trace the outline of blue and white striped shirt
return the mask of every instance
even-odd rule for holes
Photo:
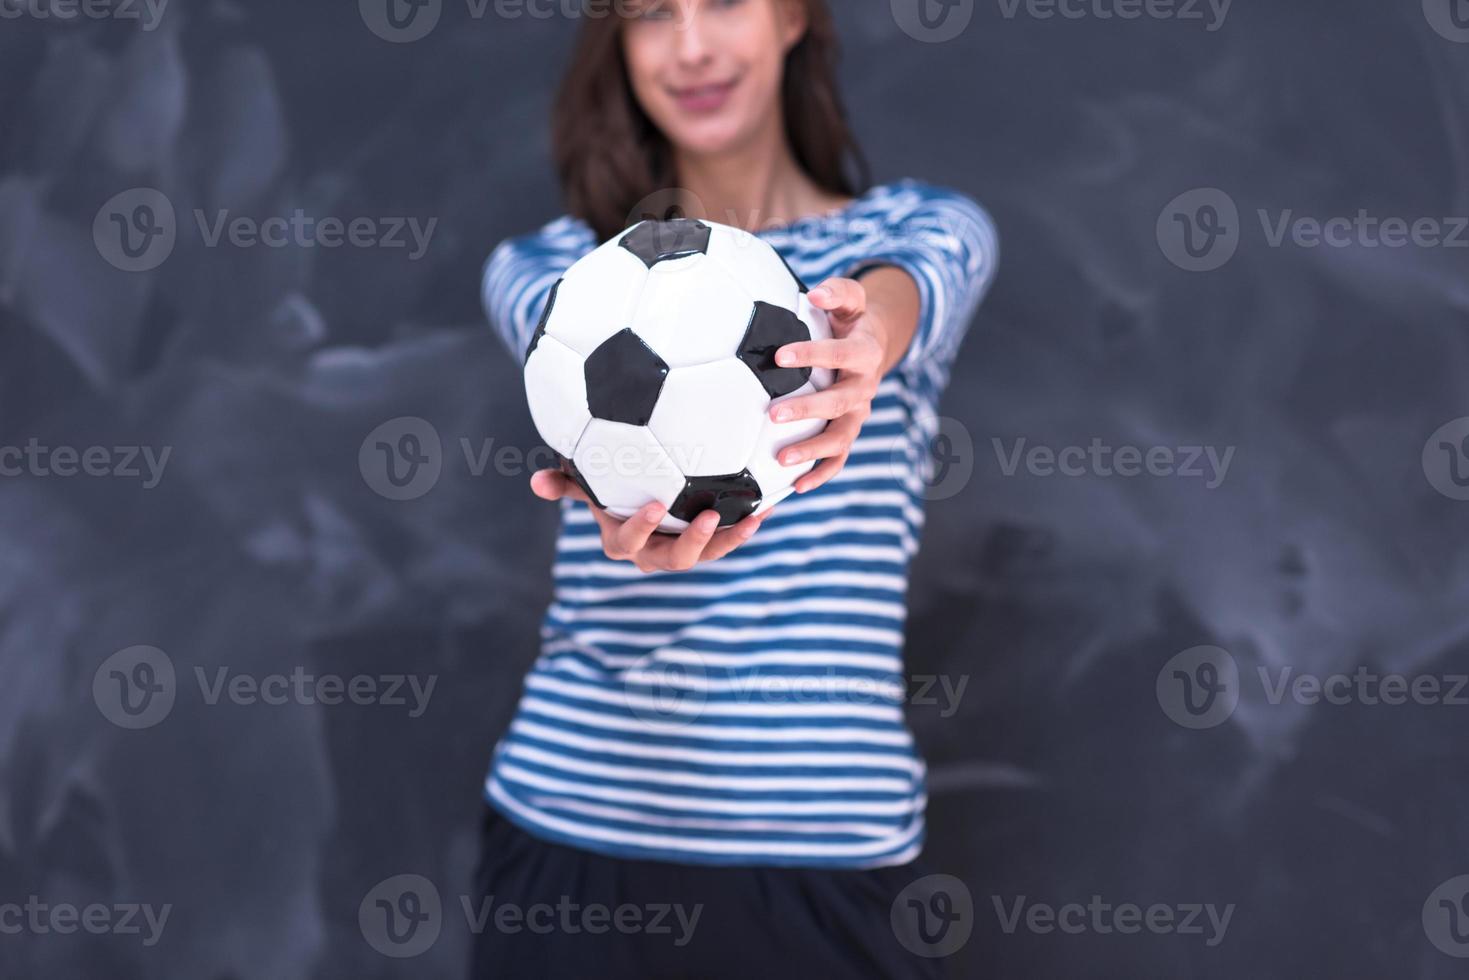
[[[937,404],[962,336],[993,277],[998,254],[995,230],[987,213],[962,194],[910,179],[875,187],[838,212],[759,232],[809,285],[881,264],[908,270],[920,288],[919,330],[899,365],[885,377],[845,466],[830,482],[778,504],[750,542],[724,558],[681,572],[647,572],[604,556],[597,524],[584,503],[564,499],[554,567],[554,597],[541,626],[542,647],[509,730],[497,746],[485,786],[486,798],[516,824],[540,838],[614,855],[692,863],[856,868],[903,864],[918,856],[924,838],[925,768],[904,718],[903,636],[909,567],[920,536]],[[483,299],[490,320],[513,355],[522,360],[551,287],[569,266],[600,243],[586,223],[564,215],[533,234],[505,241],[484,268]]]

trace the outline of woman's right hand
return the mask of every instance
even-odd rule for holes
[[[531,486],[534,493],[543,499],[553,501],[568,497],[586,502],[600,527],[604,551],[609,558],[633,562],[641,571],[686,571],[700,563],[721,558],[748,541],[773,509],[743,519],[731,527],[717,531],[718,513],[712,510],[703,511],[683,532],[676,535],[655,532],[667,508],[659,502],[649,503],[626,520],[618,519],[592,503],[585,491],[566,473],[553,469],[545,469],[532,474]]]

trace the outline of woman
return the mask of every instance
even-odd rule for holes
[[[832,320],[834,339],[787,345],[779,363],[837,369],[830,389],[778,403],[798,420],[829,419],[825,431],[781,449],[782,464],[813,466],[778,507],[721,531],[711,510],[678,536],[652,533],[665,509],[653,503],[624,522],[600,510],[568,475],[549,469],[532,476],[532,491],[562,507],[553,602],[542,623],[543,648],[485,782],[488,807],[477,885],[484,901],[520,907],[526,926],[499,929],[492,914],[476,941],[476,977],[926,976],[941,962],[909,952],[889,921],[898,892],[924,873],[915,862],[923,843],[924,769],[904,720],[901,651],[908,569],[922,524],[923,470],[939,397],[961,337],[994,272],[997,245],[988,215],[965,196],[910,179],[858,191],[844,167],[860,160],[834,84],[835,38],[829,12],[821,0],[620,0],[616,15],[587,19],[556,104],[552,135],[569,214],[497,248],[486,265],[483,296],[489,318],[515,357],[523,357],[552,286],[573,262],[638,219],[647,201],[750,230],[778,249]],[[531,929],[529,908],[562,903],[567,912],[542,912],[543,930]]]

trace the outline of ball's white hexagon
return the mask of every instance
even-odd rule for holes
[[[670,507],[684,488],[686,479],[649,428],[601,419],[590,420],[571,458],[584,479],[607,511],[620,519],[629,517],[640,508],[656,500]]]
[[[770,400],[767,392],[743,362],[730,356],[723,360],[670,370],[648,426],[682,472],[690,476],[712,476],[736,473],[745,467],[755,446]]]
[[[705,261],[708,256],[696,255],[655,266],[642,293],[634,318],[639,336],[673,369],[688,367],[734,357],[754,313],[753,300],[721,266]],[[663,270],[692,260],[699,263],[682,272],[670,274]]]
[[[801,293],[795,276],[770,245],[749,232],[724,225],[713,225],[709,253],[753,299],[793,310]]]
[[[548,334],[541,337],[528,359],[525,368],[525,380],[528,404],[535,427],[548,446],[564,456],[571,456],[592,416],[588,408],[583,357]]]
[[[633,324],[636,309],[648,279],[647,269],[637,257],[618,245],[616,238],[600,246],[578,261],[567,271],[557,291],[556,299],[545,331],[585,358],[611,336]]]
[[[823,340],[832,338],[828,314],[812,305],[805,294],[800,294],[793,308],[810,333],[812,340]],[[835,372],[831,369],[823,367],[813,367],[808,381],[819,391],[831,386],[835,379]]]
[[[811,460],[789,466],[781,464],[778,459],[778,453],[793,444],[816,436],[826,428],[828,421],[820,418],[796,420],[778,423],[770,419],[767,413],[747,465],[748,469],[762,490],[762,500],[754,513],[762,513],[791,493],[795,481],[815,467],[817,461]],[[814,393],[818,389],[810,381],[789,394],[772,400],[772,405]]]

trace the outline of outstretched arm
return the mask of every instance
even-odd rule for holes
[[[837,370],[836,381],[823,391],[783,401],[771,409],[771,417],[778,422],[810,418],[830,419],[823,433],[786,448],[779,457],[784,466],[812,459],[823,461],[793,485],[799,494],[826,483],[844,466],[863,423],[871,413],[871,405],[881,379],[902,361],[917,330],[920,312],[920,294],[913,276],[895,266],[874,266],[859,274],[862,279],[830,278],[807,294],[812,304],[828,313],[833,339],[805,341],[786,345],[776,353],[777,364],[793,367],[823,367]]]

